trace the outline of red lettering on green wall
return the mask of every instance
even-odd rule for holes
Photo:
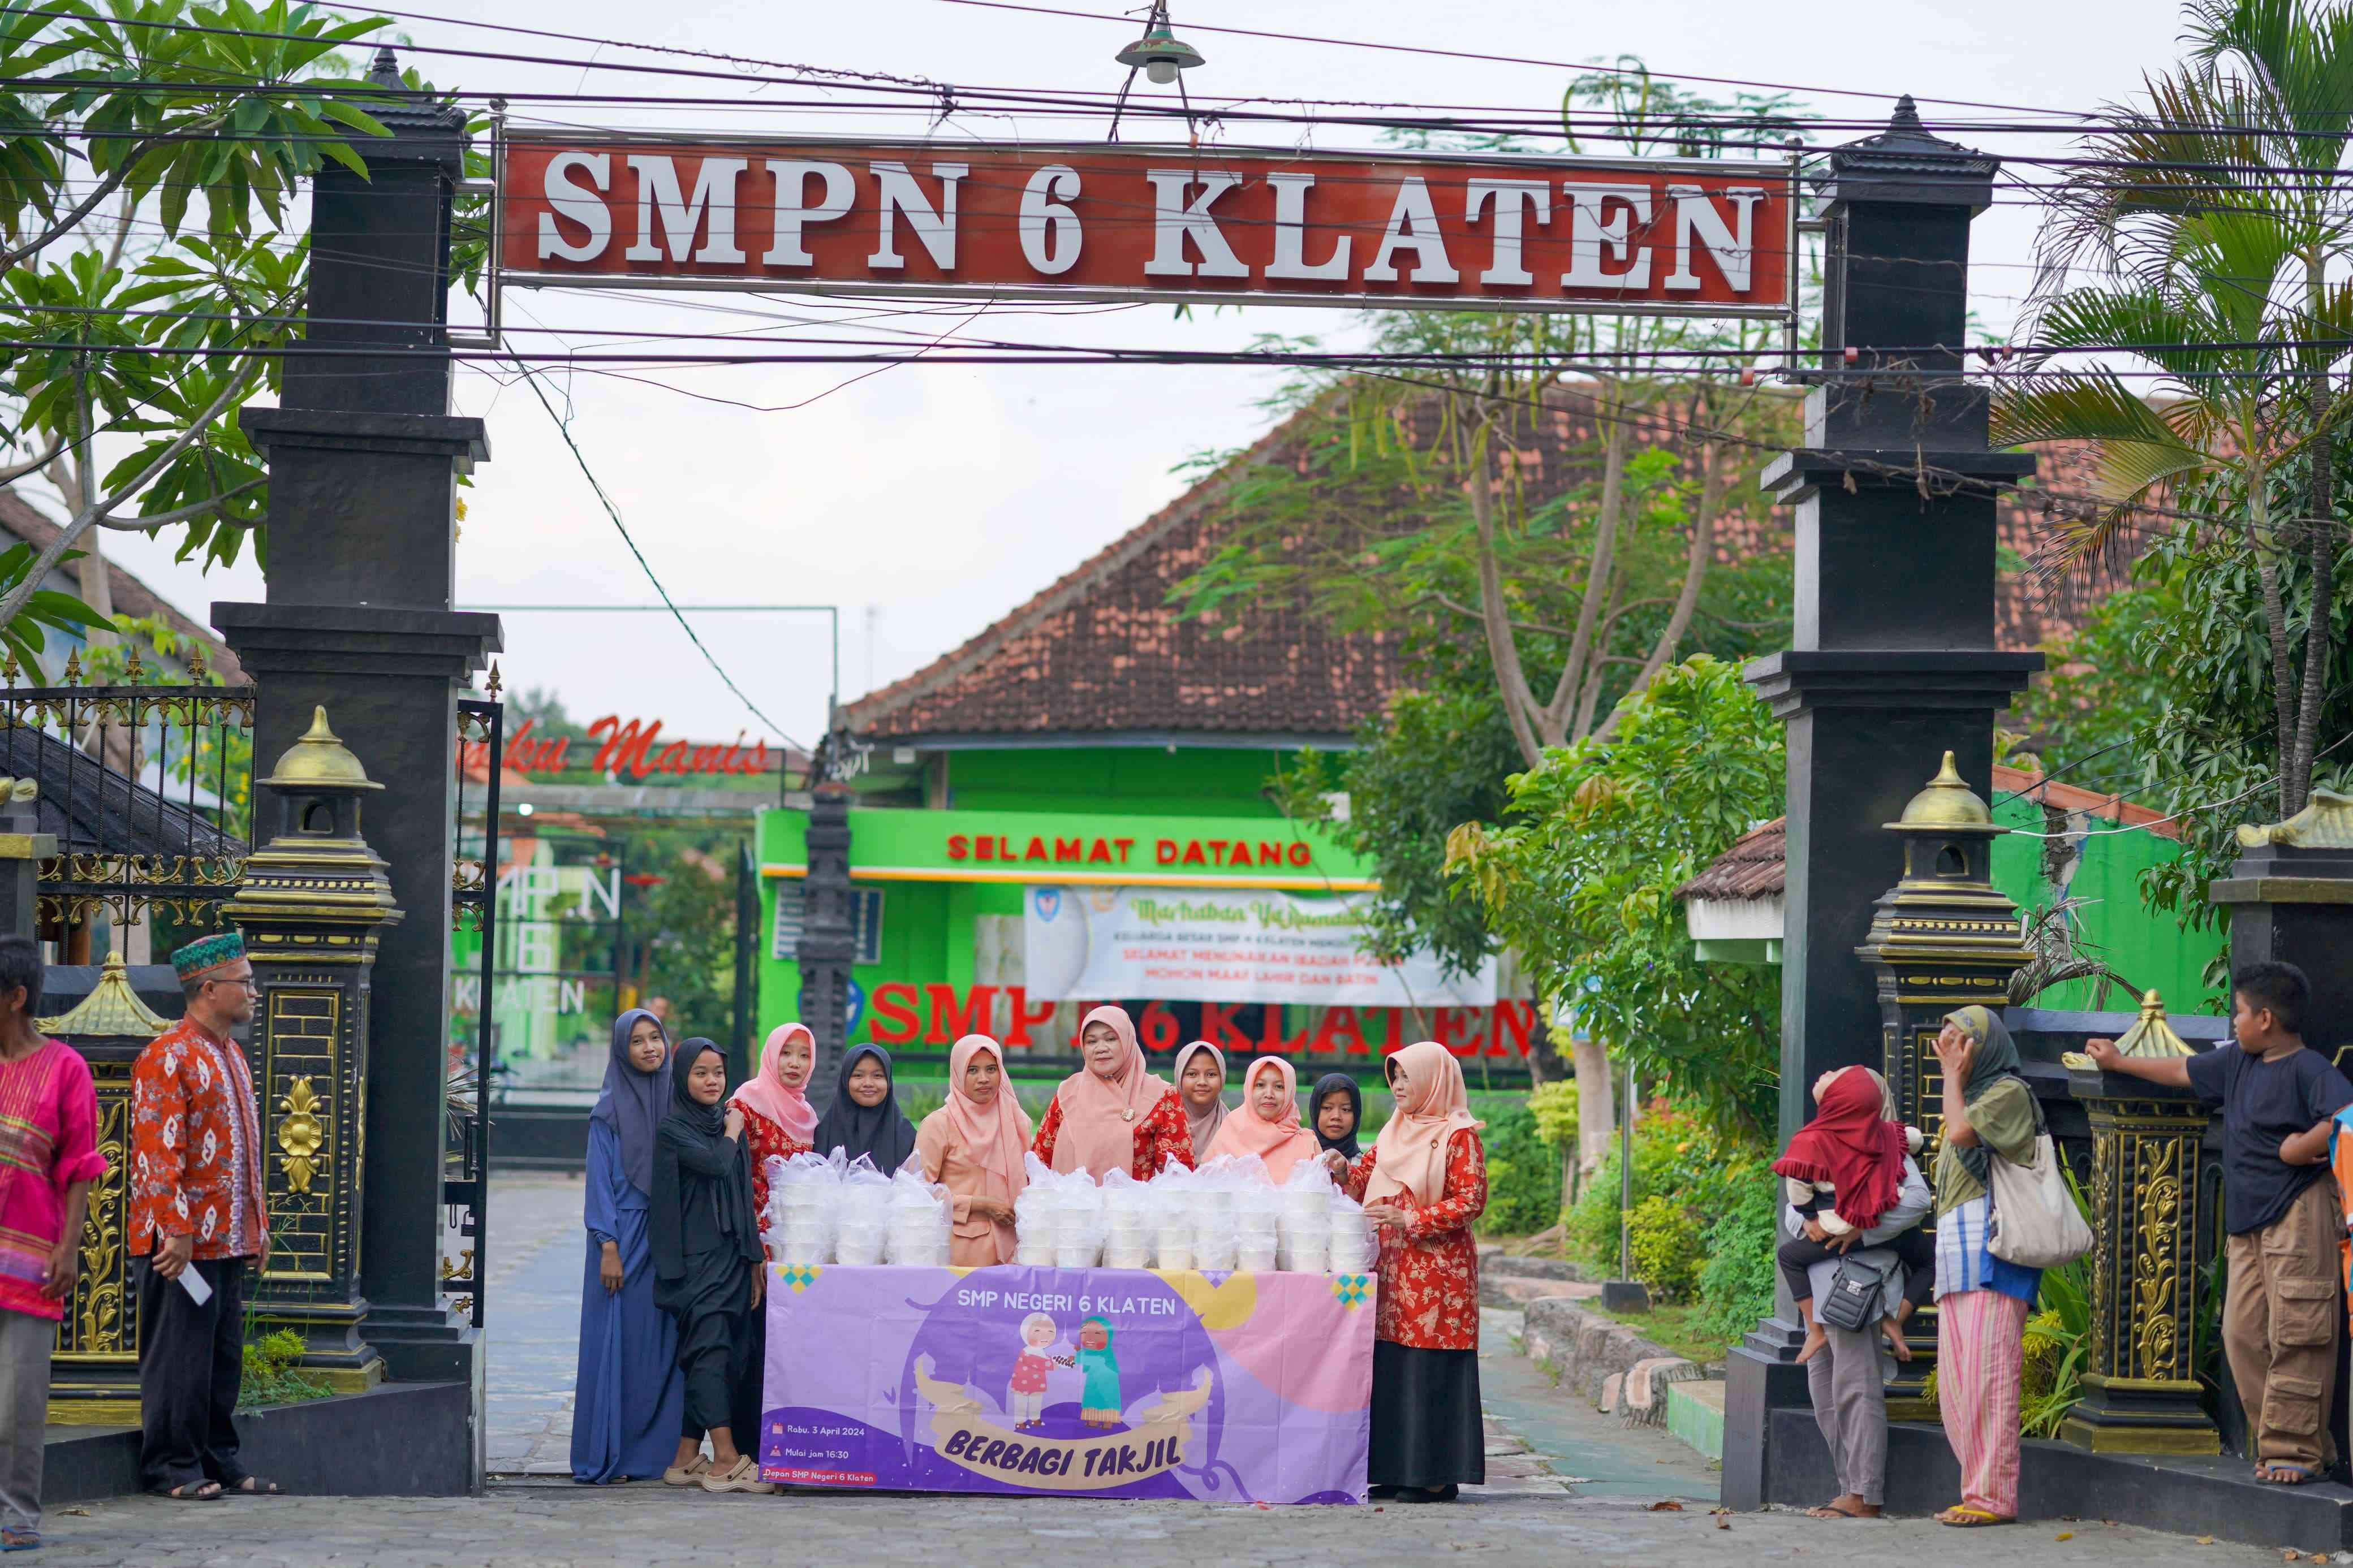
[[[1057,1005],[1052,1002],[1039,1003],[1034,1007],[1029,1003],[1025,986],[1017,985],[1007,988],[1010,1003],[1010,1026],[1003,1044],[1008,1049],[1025,1048],[1032,1044],[1031,1026],[1050,1022],[1055,1015]]]
[[[1053,858],[1058,863],[1069,862],[1075,863],[1083,859],[1083,840],[1080,838],[1062,838],[1058,837],[1055,840]]]
[[[877,987],[872,997],[873,1019],[870,1026],[871,1037],[877,1043],[887,1045],[903,1044],[914,1038],[920,1029],[920,1019],[914,1008],[918,994],[914,985],[892,981]]]
[[[969,841],[965,835],[951,835],[947,840],[947,858],[952,860],[962,860],[966,858],[969,851]]]
[[[965,1035],[987,1031],[992,1005],[997,988],[993,985],[976,985],[965,992],[960,1001],[954,986],[934,983],[924,988],[931,1023],[923,1041],[928,1045],[950,1045]]]

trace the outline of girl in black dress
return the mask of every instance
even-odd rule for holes
[[[698,1481],[708,1491],[769,1491],[754,1458],[739,1452],[731,1425],[731,1392],[746,1373],[752,1314],[762,1306],[765,1283],[765,1258],[754,1215],[741,1110],[720,1108],[726,1088],[725,1058],[712,1041],[694,1037],[681,1044],[673,1061],[670,1109],[657,1132],[649,1215],[656,1278],[655,1301],[679,1322],[678,1358],[685,1380],[687,1428],[709,1435],[712,1462]],[[691,1435],[681,1441],[681,1466],[697,1442]]]

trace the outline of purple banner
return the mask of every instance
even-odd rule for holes
[[[771,1268],[760,1458],[764,1479],[793,1484],[886,1489],[1311,1503],[1362,1502],[1368,1446],[1374,1282],[1370,1276],[995,1268],[977,1269],[833,1266]]]

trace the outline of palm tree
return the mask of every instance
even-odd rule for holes
[[[1996,402],[1999,441],[2085,440],[2094,447],[2096,503],[2064,519],[2039,566],[2053,579],[2118,546],[2155,501],[2204,480],[2200,494],[2223,498],[2260,583],[2275,706],[2279,810],[2291,816],[2308,797],[2328,670],[2338,526],[2333,483],[2335,430],[2349,409],[2335,372],[2353,344],[2353,286],[2329,282],[2327,268],[2353,248],[2353,179],[2341,165],[2353,126],[2353,0],[2197,0],[2189,10],[2189,60],[2147,80],[2147,104],[2110,107],[2112,128],[2086,140],[2090,155],[2063,177],[2042,240],[2043,301],[2031,327],[2035,340],[2059,350],[2128,343],[2163,374],[2153,399],[2137,395],[2110,370],[2054,372],[2047,358]],[[2301,629],[2290,624],[2281,564],[2298,554],[2308,564],[2314,610]],[[2089,266],[2103,281],[2069,288],[2076,269]],[[2300,463],[2306,480],[2299,496],[2288,477]],[[2305,668],[2294,671],[2299,630]]]

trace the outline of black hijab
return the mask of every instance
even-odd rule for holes
[[[1311,1092],[1308,1110],[1308,1124],[1323,1151],[1336,1151],[1352,1163],[1361,1155],[1357,1137],[1363,1119],[1363,1106],[1360,1088],[1350,1075],[1332,1072],[1318,1079]],[[1344,1092],[1350,1100],[1355,1119],[1347,1136],[1338,1140],[1329,1139],[1320,1130],[1320,1110],[1324,1098],[1335,1092]]]
[[[713,1041],[698,1037],[682,1041],[672,1058],[670,1108],[659,1129],[659,1138],[676,1148],[656,1163],[649,1217],[658,1279],[681,1279],[687,1273],[683,1245],[687,1203],[701,1203],[704,1193],[712,1193],[719,1237],[726,1249],[756,1260],[764,1256],[752,1206],[748,1156],[744,1140],[725,1137],[726,1101],[706,1106],[694,1099],[689,1089],[691,1069],[705,1053],[724,1056]]]
[[[886,1050],[869,1043],[849,1049],[839,1067],[834,1095],[815,1130],[813,1149],[822,1156],[839,1147],[849,1162],[867,1154],[877,1170],[887,1175],[898,1170],[914,1152],[916,1130],[896,1104],[894,1067]],[[877,1060],[889,1081],[883,1100],[871,1108],[859,1105],[849,1094],[849,1075],[861,1059],[871,1057]]]
[[[591,1112],[591,1120],[604,1122],[617,1136],[623,1170],[630,1185],[642,1194],[652,1195],[655,1132],[668,1108],[664,1068],[640,1073],[629,1060],[629,1038],[638,1020],[651,1020],[661,1028],[659,1018],[646,1009],[633,1008],[621,1013],[613,1025],[610,1052],[600,1094]],[[667,1049],[668,1030],[661,1030]]]

